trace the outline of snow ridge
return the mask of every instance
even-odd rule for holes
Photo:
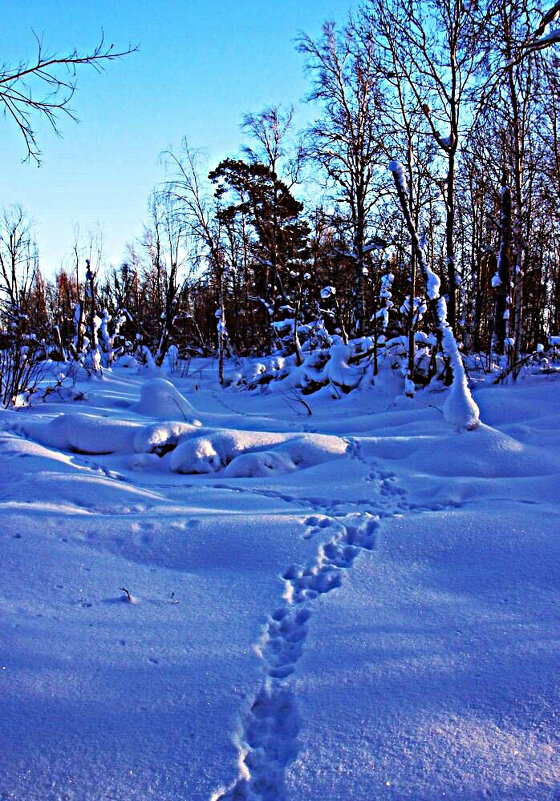
[[[344,522],[327,517],[314,515],[307,518],[304,523],[313,530],[331,529],[331,537],[319,546],[315,559],[303,568],[291,565],[284,573],[286,603],[275,610],[269,618],[257,649],[262,661],[265,675],[263,683],[242,721],[242,726],[239,738],[240,760],[240,775],[231,788],[212,795],[212,801],[285,801],[284,775],[286,767],[295,759],[297,752],[297,737],[300,725],[293,691],[286,679],[294,673],[307,637],[312,603],[319,597],[341,586],[344,574],[362,551],[371,551],[375,547],[379,516],[367,514],[349,514]]]

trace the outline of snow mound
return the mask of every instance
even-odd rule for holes
[[[130,452],[134,450],[134,438],[142,428],[141,424],[130,421],[116,420],[80,413],[63,413],[47,423],[40,421],[29,421],[20,426],[22,433],[44,445],[61,450],[87,454],[105,454],[121,452]]]
[[[200,424],[197,420],[194,424],[177,422],[165,423],[157,423],[146,427],[142,427],[136,434],[134,438],[134,450],[140,454],[154,454],[161,456],[176,447],[182,437],[192,434]]]
[[[482,478],[515,478],[552,475],[560,472],[560,456],[535,446],[523,444],[516,439],[481,423],[472,437],[462,439],[458,448],[456,437],[445,438],[436,444],[430,443],[429,447],[421,448],[408,459],[408,464],[432,475],[450,477],[464,476]]]
[[[37,421],[29,421],[20,426],[19,430],[26,436],[46,446],[60,450],[88,454],[135,453],[144,455],[153,454],[156,459],[176,447],[181,439],[196,432],[200,423],[193,424],[177,422],[161,423],[145,425],[138,422],[108,419],[104,417],[78,413],[63,413],[49,422]]]
[[[177,389],[171,382],[161,378],[154,378],[149,380],[142,386],[140,400],[130,408],[137,413],[154,418],[175,420],[182,419],[191,424],[195,423],[193,416],[195,411],[193,406]]]
[[[141,452],[140,453],[136,453],[129,457],[127,464],[130,469],[137,472],[148,471],[157,471],[161,468],[163,460],[155,453]]]
[[[245,477],[263,477],[275,474],[279,475],[307,468],[344,454],[346,450],[346,444],[339,437],[319,435],[307,435],[301,436],[226,430],[221,430],[183,441],[169,456],[169,466],[172,472],[202,474],[213,473],[223,470],[223,475],[230,478]]]
[[[508,424],[519,422],[525,423],[529,420],[534,426],[536,418],[540,420],[539,426],[545,426],[548,437],[552,431],[557,429],[557,421],[560,414],[560,393],[556,391],[547,391],[548,382],[532,381],[528,381],[513,386],[505,393],[502,386],[492,385],[483,387],[477,391],[476,396],[483,409],[485,424],[492,426],[502,426],[506,420]]]
[[[268,451],[250,452],[242,454],[234,458],[232,462],[225,468],[223,475],[232,478],[260,478],[275,475],[283,475],[292,472],[297,469],[287,453],[272,450]]]
[[[345,453],[346,446],[343,441],[335,437],[312,435],[306,435],[283,443],[272,450],[244,453],[235,457],[225,469],[223,475],[229,477],[266,477],[272,475],[280,475],[315,466]]]
[[[169,456],[169,466],[171,471],[181,473],[212,473],[224,468],[239,454],[251,450],[263,449],[271,445],[277,444],[285,440],[286,435],[280,434],[230,430],[224,429],[205,433],[181,442],[178,446]]]

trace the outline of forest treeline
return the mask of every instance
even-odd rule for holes
[[[127,352],[161,363],[172,343],[183,353],[251,355],[281,352],[297,358],[337,336],[344,342],[367,337],[377,345],[398,336],[408,343],[409,380],[415,381],[415,346],[433,330],[442,347],[441,302],[446,302],[443,318],[463,351],[507,356],[512,364],[560,331],[560,106],[557,20],[560,6],[541,9],[522,0],[370,0],[341,27],[326,22],[318,38],[301,35],[298,44],[309,80],[309,99],[317,119],[303,131],[295,130],[291,108],[273,106],[244,117],[240,152],[208,170],[202,157],[186,143],[165,155],[166,177],[149,201],[149,220],[141,240],[130,244],[125,262],[105,269],[100,237],[75,241],[72,263],[47,280],[32,234],[23,209],[6,209],[0,224],[0,277],[2,348],[25,348],[26,355],[90,363],[93,369]]]

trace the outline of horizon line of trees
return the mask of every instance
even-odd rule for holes
[[[293,110],[275,106],[245,117],[242,128],[246,141],[238,157],[226,158],[208,173],[199,154],[184,142],[179,151],[166,153],[166,183],[150,198],[150,219],[141,240],[128,247],[129,256],[120,266],[102,270],[102,244],[95,238],[74,244],[72,269],[61,269],[50,281],[43,278],[31,229],[21,208],[6,210],[0,223],[0,322],[2,342],[32,343],[52,358],[111,362],[117,353],[149,351],[160,365],[172,343],[184,353],[219,353],[223,372],[224,353],[263,354],[281,349],[301,363],[303,349],[324,345],[325,337],[337,335],[343,340],[403,336],[408,343],[408,379],[414,383],[415,335],[434,330],[441,343],[441,303],[445,302],[448,327],[464,351],[508,356],[511,366],[560,331],[560,100],[555,6],[546,14],[524,0],[406,0],[368,0],[340,29],[328,22],[317,39],[302,35],[297,46],[304,57],[318,119],[303,132],[294,131]]]

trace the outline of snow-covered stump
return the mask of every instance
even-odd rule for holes
[[[393,160],[388,166],[392,173],[400,204],[424,281],[427,295],[434,315],[434,321],[441,335],[443,351],[449,361],[453,375],[451,389],[443,407],[444,419],[458,430],[474,430],[480,422],[480,413],[468,386],[465,370],[453,331],[447,320],[447,307],[445,299],[440,294],[441,281],[427,263],[424,250],[420,242],[408,205],[406,193],[406,179],[403,165]]]
[[[142,357],[144,358],[146,366],[150,371],[157,371],[157,365],[155,360],[150,349],[146,345],[142,345],[139,351]]]

